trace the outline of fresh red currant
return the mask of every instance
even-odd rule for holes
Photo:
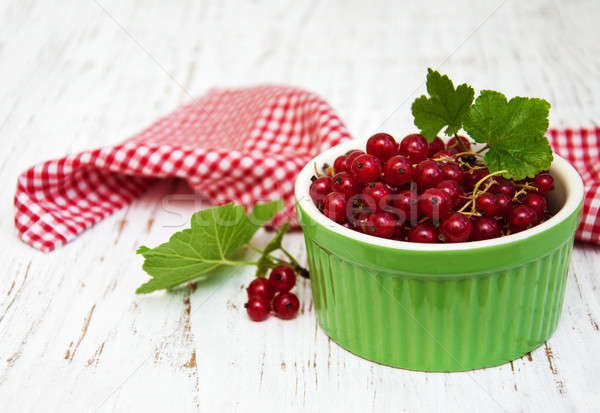
[[[351,172],[352,176],[357,182],[365,184],[371,182],[377,181],[380,177],[382,172],[382,165],[380,160],[375,156],[367,154],[363,154],[355,158],[351,166]]]
[[[492,193],[486,192],[477,196],[475,203],[476,205],[476,209],[483,214],[489,217],[493,217],[497,215],[499,209],[497,200],[497,196]]]
[[[396,228],[398,224],[396,217],[392,214],[387,212],[375,212],[370,215],[367,220],[365,229],[365,233],[370,235],[377,236],[383,238],[392,238],[396,232]]]
[[[524,205],[520,205],[512,209],[509,215],[508,220],[509,227],[512,233],[516,233],[527,229],[532,227],[537,224],[537,215],[534,209],[528,206]]]
[[[399,149],[400,154],[408,157],[413,164],[418,163],[426,159],[428,155],[429,150],[429,146],[427,142],[423,136],[418,134],[412,134],[407,136],[400,142]]]
[[[279,292],[285,292],[289,291],[294,287],[296,280],[296,275],[290,267],[281,265],[274,268],[270,271],[268,282],[272,290]]]
[[[479,217],[474,220],[470,239],[473,241],[483,240],[496,238],[501,236],[501,227],[497,220],[489,217]]]
[[[416,225],[408,231],[408,241],[412,242],[425,243],[438,243],[438,235],[437,230],[431,223],[427,222]]]
[[[450,199],[451,205],[452,207],[456,207],[460,203],[461,199],[460,197],[463,195],[463,189],[456,181],[447,179],[448,180],[441,181],[437,186],[438,189],[441,189],[446,192]]]
[[[540,173],[535,177],[534,181],[534,185],[538,190],[538,194],[545,195],[553,189],[554,181],[553,177],[547,173]]]
[[[420,195],[418,201],[418,206],[419,210],[423,215],[428,217],[435,221],[446,218],[451,213],[451,203],[449,195],[444,190],[436,188],[429,188]]]
[[[346,161],[348,157],[346,155],[342,155],[338,157],[337,157],[334,162],[334,171],[337,175],[337,173],[346,171]]]
[[[471,146],[470,142],[467,138],[463,136],[459,136],[459,137],[463,144],[463,146],[460,145],[460,144],[455,137],[451,138],[448,142],[447,145],[447,149],[457,151],[454,153],[466,152],[464,151],[469,151],[471,150]]]
[[[391,201],[390,200],[391,191],[383,182],[377,181],[379,182],[371,182],[365,186],[362,192],[361,198],[366,207],[374,211],[379,210],[383,210],[390,205]]]
[[[467,241],[471,235],[472,225],[471,220],[466,216],[460,213],[454,213],[441,222],[439,230],[441,238],[446,242],[452,243],[463,242]]]
[[[412,177],[412,165],[410,161],[407,157],[401,155],[397,155],[388,159],[384,168],[384,181],[389,185],[393,187],[399,187],[411,181]]]
[[[417,165],[415,170],[413,174],[414,175],[414,179],[417,184],[419,191],[423,191],[426,189],[434,187],[440,182],[442,181],[443,177],[442,169],[438,163],[432,160],[424,160]]]
[[[528,193],[524,199],[523,198],[522,204],[531,207],[536,213],[538,221],[541,221],[544,217],[544,212],[547,207],[547,201],[544,196],[537,193]]]
[[[366,144],[366,152],[378,158],[383,162],[395,155],[397,152],[397,144],[393,137],[386,133],[377,133],[369,138]]]
[[[332,179],[331,190],[334,192],[338,192],[343,193],[346,197],[346,199],[350,199],[355,195],[361,192],[361,185],[353,179],[349,172],[340,172],[335,175]]]
[[[418,195],[416,191],[406,190],[396,194],[391,195],[393,208],[400,210],[397,212],[403,212],[405,219],[411,222],[416,222],[419,216],[418,203]]]
[[[464,184],[466,188],[470,191],[474,189],[475,185],[482,179],[489,175],[489,171],[486,167],[482,169],[478,169],[470,170],[465,174]]]
[[[328,217],[336,222],[341,223],[345,221],[347,217],[347,211],[346,198],[344,194],[339,192],[332,192],[325,197],[323,208],[323,213]]]
[[[516,190],[515,185],[509,180],[498,176],[492,178],[495,182],[490,188],[490,192],[498,194],[504,194],[508,196],[512,199],[514,197]]]
[[[365,154],[365,152],[360,150],[351,150],[353,151],[349,151],[346,155],[347,156],[346,163],[346,170],[347,172],[351,172],[351,166],[355,159],[361,155]]]
[[[501,217],[505,217],[508,216],[512,208],[512,198],[505,194],[501,193],[500,193],[496,195],[496,200],[498,207],[497,216]]]
[[[465,176],[463,171],[461,167],[455,162],[442,162],[441,165],[442,175],[444,180],[453,180],[459,184],[463,184]]]
[[[267,319],[271,308],[271,304],[270,300],[264,298],[258,297],[251,297],[245,305],[247,313],[250,319],[257,322],[263,321]]]
[[[368,219],[372,212],[368,211],[364,211],[355,214],[350,217],[349,218],[349,222],[354,230],[361,232],[365,232],[366,224]]]
[[[292,293],[288,292],[283,292],[276,295],[273,300],[273,309],[276,316],[282,319],[293,319],[297,315],[299,307],[299,301],[296,295]]]
[[[247,289],[247,293],[249,298],[256,297],[265,298],[263,299],[270,300],[273,298],[274,292],[269,283],[268,279],[260,277],[262,278],[257,278],[252,281],[249,285]]]
[[[429,157],[432,157],[437,153],[445,150],[445,145],[444,141],[440,138],[439,137],[435,137],[433,141],[429,144],[429,149],[428,153]]]
[[[316,205],[322,204],[325,198],[332,190],[332,185],[331,178],[323,176],[313,181],[310,186],[309,193],[311,198]]]

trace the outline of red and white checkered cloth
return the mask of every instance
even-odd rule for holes
[[[287,220],[295,221],[293,189],[295,176],[312,157],[350,137],[344,125],[329,105],[317,95],[297,88],[280,86],[259,86],[245,89],[215,89],[189,104],[185,105],[119,145],[89,151],[36,165],[19,176],[15,202],[17,209],[15,224],[23,241],[43,251],[49,251],[69,241],[102,219],[131,202],[152,184],[156,178],[176,177],[185,178],[193,189],[217,204],[233,201],[248,207],[259,201],[283,198],[286,207],[272,223],[277,225]]]
[[[158,121],[145,130],[116,146],[93,150],[36,165],[19,176],[15,202],[17,209],[15,224],[22,240],[36,248],[48,252],[67,242],[105,217],[133,201],[158,178],[177,177],[186,179],[193,189],[217,204],[233,201],[249,207],[260,201],[283,198],[286,209],[275,218],[274,225],[290,220],[295,222],[293,187],[295,176],[313,156],[351,137],[344,125],[328,104],[316,95],[297,88],[278,86],[260,86],[246,89],[215,89]],[[586,190],[583,221],[575,236],[580,240],[600,243],[600,128],[592,130],[549,130],[549,136],[555,151],[570,161],[578,170],[584,179]]]

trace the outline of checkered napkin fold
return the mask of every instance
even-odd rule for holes
[[[216,204],[221,204],[232,201],[249,207],[260,201],[283,198],[286,207],[274,220],[275,227],[288,219],[295,222],[293,187],[295,176],[311,158],[330,147],[350,138],[348,131],[330,106],[316,95],[298,88],[279,86],[258,86],[244,89],[214,89],[198,99],[182,107],[119,145],[88,151],[39,164],[24,172],[18,179],[15,203],[17,208],[15,224],[23,241],[43,251],[49,251],[66,243],[108,215],[130,203],[159,178],[174,177],[186,179],[192,188]],[[579,240],[600,243],[600,160],[598,155],[600,146],[600,130],[582,130],[550,130],[549,135],[555,151],[568,159],[578,170],[585,181],[586,191],[583,222],[576,235]]]

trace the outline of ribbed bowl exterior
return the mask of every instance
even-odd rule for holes
[[[556,328],[563,302],[573,238],[566,239],[560,247],[533,261],[500,271],[447,279],[435,279],[398,272],[375,270],[361,263],[332,253],[307,236],[306,241],[314,303],[320,325],[333,340],[353,353],[369,360],[392,366],[425,371],[462,371],[496,365],[518,358],[543,343]]]

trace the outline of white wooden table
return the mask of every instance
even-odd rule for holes
[[[286,322],[273,318],[264,323],[250,323],[244,313],[245,286],[252,278],[252,269],[236,269],[198,285],[196,290],[136,297],[133,290],[147,278],[134,251],[140,244],[155,245],[164,240],[199,206],[187,201],[163,209],[161,202],[167,195],[189,191],[181,183],[164,181],[130,206],[94,227],[69,245],[47,255],[19,242],[14,228],[12,199],[18,174],[36,162],[119,141],[211,86],[280,82],[302,86],[320,93],[335,107],[354,135],[365,137],[378,129],[401,135],[413,130],[409,104],[422,90],[427,66],[438,67],[458,81],[470,81],[477,89],[492,88],[518,95],[545,97],[553,103],[551,126],[590,126],[600,120],[600,4],[596,1],[432,1],[270,2],[72,0],[59,2],[6,0],[0,4],[0,176],[0,411],[260,411],[444,411],[598,411],[600,407],[600,278],[600,246],[575,245],[563,312],[557,331],[547,343],[528,356],[499,367],[465,373],[439,374],[412,372],[378,365],[355,357],[331,342],[316,323],[308,281],[297,287],[303,309],[296,320]],[[287,246],[306,259],[300,233],[287,237]],[[264,234],[257,236],[257,245],[268,239]]]

